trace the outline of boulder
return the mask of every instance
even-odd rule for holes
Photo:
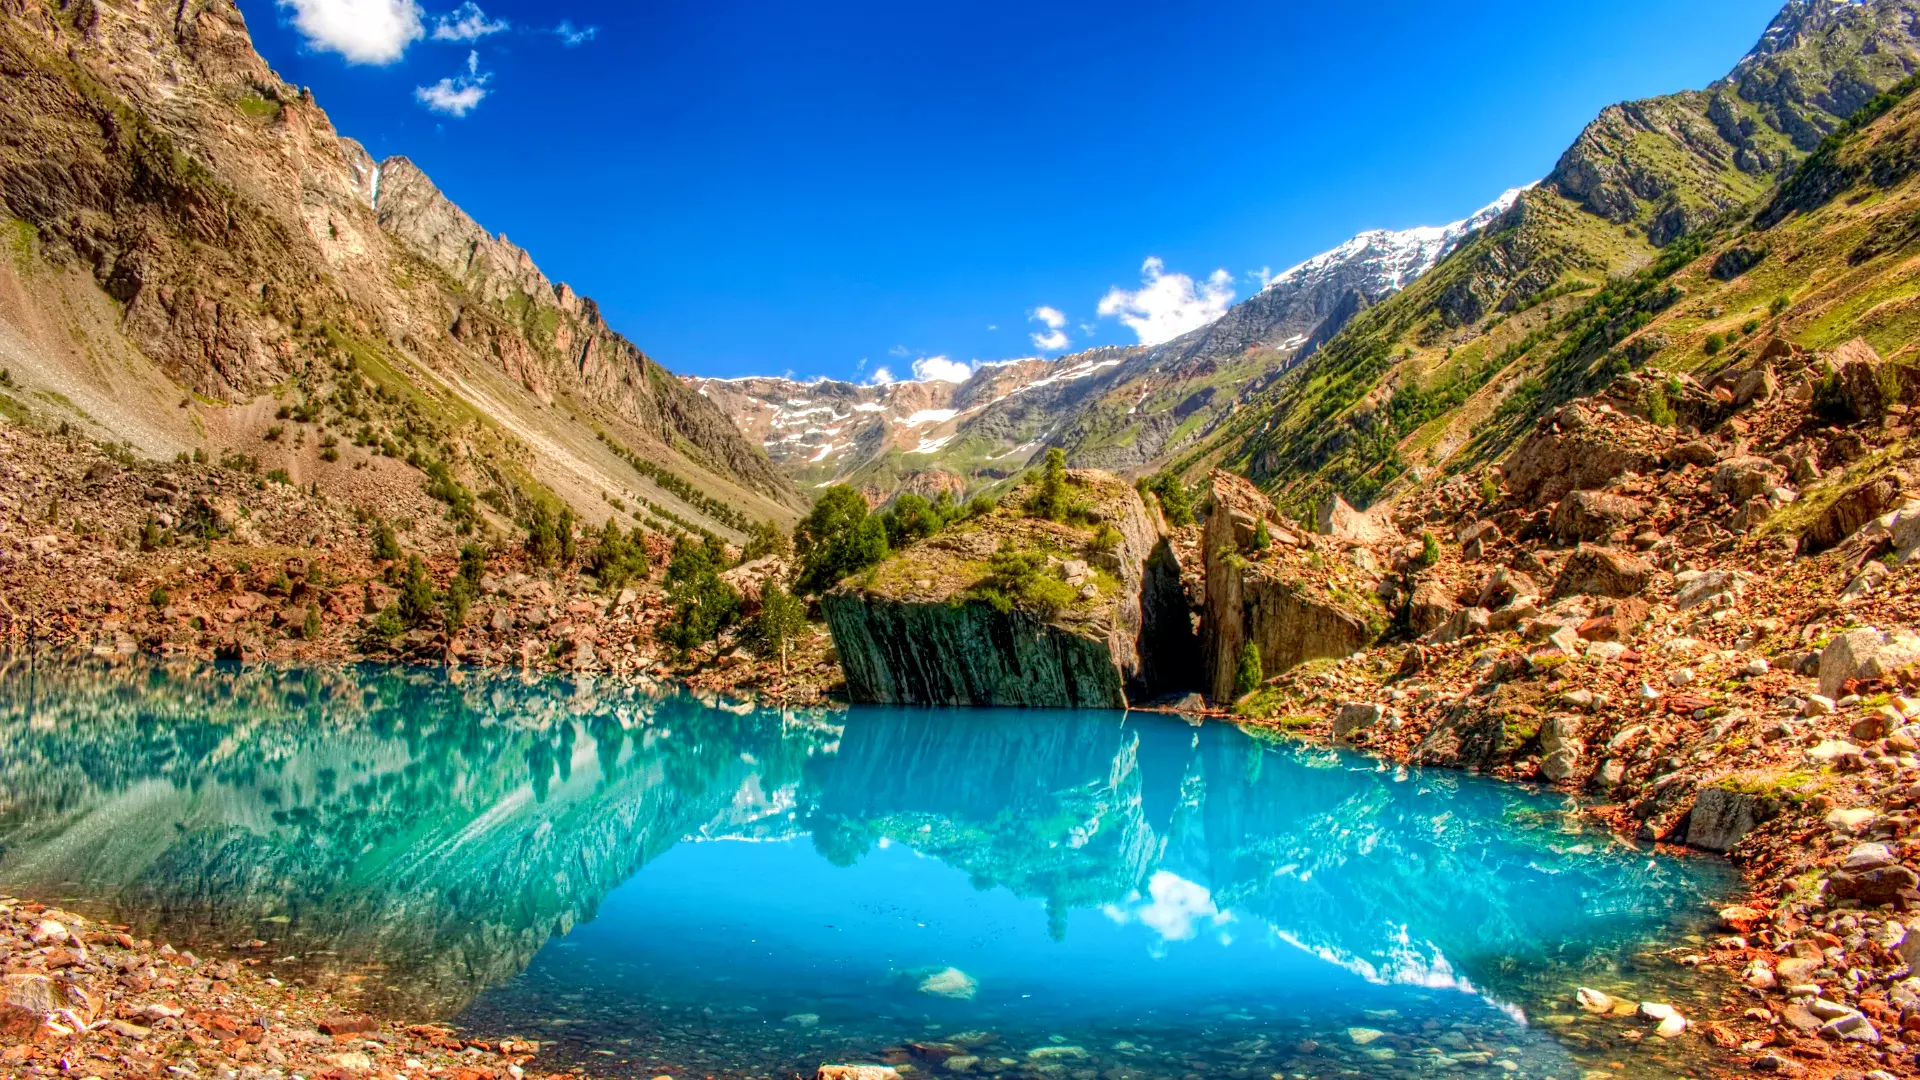
[[[1646,515],[1646,505],[1636,500],[1625,496],[1599,491],[1575,491],[1563,498],[1554,510],[1550,520],[1550,527],[1556,539],[1563,543],[1605,539],[1616,530],[1640,521]]]
[[[1817,554],[1838,545],[1898,503],[1902,492],[1901,484],[1892,476],[1879,476],[1855,485],[1840,494],[1814,521],[1801,536],[1800,552],[1807,555]]]
[[[1675,600],[1676,609],[1682,611],[1700,608],[1711,611],[1734,606],[1744,593],[1750,579],[1743,573],[1736,571],[1714,570],[1705,572],[1691,571],[1676,575],[1675,583],[1678,588]]]
[[[1666,453],[1670,434],[1646,422],[1615,415],[1600,424],[1594,414],[1579,404],[1571,404],[1541,419],[1535,430],[1515,448],[1500,467],[1510,495],[1524,504],[1539,507],[1550,506],[1572,491],[1599,489],[1622,474],[1654,472]]]
[[[1417,579],[1411,594],[1408,610],[1409,627],[1417,637],[1429,634],[1445,623],[1458,608],[1444,584],[1429,576]]]
[[[1634,596],[1646,588],[1654,572],[1652,564],[1637,556],[1609,548],[1582,544],[1569,558],[1555,584],[1555,596],[1584,595],[1622,598]]]
[[[1768,401],[1778,393],[1778,382],[1770,366],[1761,365],[1744,371],[1735,383],[1732,392],[1734,405],[1738,408],[1744,408],[1757,401]]]
[[[0,1035],[30,1036],[39,1026],[44,1016],[58,1007],[55,986],[46,975],[34,973],[17,973],[4,976],[3,989],[0,989]]]
[[[1538,598],[1541,594],[1541,589],[1531,576],[1522,571],[1504,568],[1495,572],[1482,588],[1476,602],[1477,606],[1491,610],[1501,608],[1521,598]]]
[[[1457,610],[1448,620],[1428,636],[1430,643],[1438,645],[1447,644],[1488,633],[1491,628],[1491,613],[1484,608],[1472,607]]]
[[[1685,827],[1685,841],[1689,846],[1720,853],[1727,852],[1747,835],[1778,812],[1778,804],[1770,798],[1711,785],[1699,788]]]
[[[1757,496],[1765,496],[1781,483],[1784,478],[1783,472],[1768,459],[1750,456],[1725,460],[1714,471],[1709,487],[1716,494],[1725,495],[1736,507]]]
[[[1835,373],[1825,400],[1829,409],[1845,413],[1845,418],[1857,421],[1873,421],[1882,416],[1889,401],[1881,376],[1883,361],[1876,351],[1862,338],[1854,338],[1833,350],[1826,356],[1826,362]]]
[[[1829,698],[1838,698],[1848,682],[1888,680],[1920,664],[1920,637],[1904,631],[1884,632],[1871,628],[1861,628],[1836,636],[1821,653],[1818,670],[1821,693]]]
[[[1332,726],[1332,737],[1337,741],[1347,740],[1357,733],[1370,729],[1384,719],[1385,711],[1379,704],[1354,702],[1344,705],[1336,716]]]
[[[1391,525],[1386,523],[1383,516],[1356,510],[1342,496],[1336,495],[1320,505],[1316,514],[1315,529],[1317,533],[1342,541],[1356,544],[1373,545],[1390,542],[1397,536]]]

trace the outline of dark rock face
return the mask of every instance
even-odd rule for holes
[[[891,703],[1093,709],[1125,709],[1125,682],[1107,642],[1078,634],[1019,611],[1001,613],[980,603],[902,603],[833,592],[822,599],[822,608],[839,654],[852,701],[864,704]]]

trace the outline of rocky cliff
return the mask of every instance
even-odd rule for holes
[[[1241,685],[1242,652],[1250,642],[1258,654],[1261,676],[1277,675],[1312,659],[1345,657],[1375,642],[1387,629],[1386,609],[1376,593],[1382,578],[1344,556],[1336,537],[1323,539],[1298,532],[1274,518],[1271,501],[1246,479],[1217,470],[1212,476],[1203,542],[1206,587],[1202,667],[1207,692],[1215,701],[1230,702],[1249,688]]]
[[[855,702],[1113,709],[1180,688],[1187,675],[1173,663],[1191,650],[1192,633],[1176,561],[1158,517],[1129,485],[1101,472],[1074,471],[1068,484],[1079,509],[1070,521],[1054,521],[1028,516],[1018,495],[997,510],[910,546],[867,574],[848,580],[821,600],[847,680],[849,695]]]
[[[128,0],[0,2],[0,210],[12,257],[0,262],[0,352],[33,412],[152,454],[238,454],[358,501],[401,508],[428,478],[366,457],[439,463],[506,516],[556,495],[586,516],[603,517],[613,501],[652,508],[655,517],[736,533],[755,518],[789,519],[804,500],[712,403],[694,393],[606,325],[593,304],[543,276],[528,253],[479,227],[404,158],[376,164],[358,144],[338,134],[311,95],[280,80],[254,51],[242,16],[229,0],[155,5]]]

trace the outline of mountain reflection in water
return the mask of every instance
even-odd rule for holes
[[[1328,996],[1440,991],[1507,1012],[1566,992],[1570,971],[1613,970],[1633,944],[1692,923],[1733,880],[1719,863],[1655,858],[1576,827],[1563,800],[1455,773],[1388,769],[1371,760],[1143,714],[908,709],[786,710],[723,703],[678,691],[386,668],[284,669],[14,661],[0,669],[0,889],[106,909],[167,940],[211,946],[265,937],[301,978],[353,981],[369,1006],[448,1017],[473,1004],[502,1016],[576,979],[640,1000],[678,993],[693,1001],[762,993],[762,1008],[941,1009],[899,972],[957,964],[981,1010],[997,1003],[1063,1024],[1135,1003],[1163,1018],[1201,997],[1239,991],[1305,1013]]]

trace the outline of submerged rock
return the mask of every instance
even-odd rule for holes
[[[957,967],[947,967],[926,976],[917,987],[919,992],[933,996],[956,1000],[972,1000],[976,994],[978,987],[977,981]]]

